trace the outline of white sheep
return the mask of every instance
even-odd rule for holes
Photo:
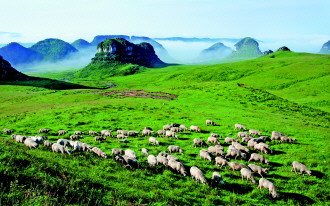
[[[148,150],[146,148],[142,148],[141,151],[145,156],[148,156]]]
[[[270,171],[266,168],[263,168],[254,164],[249,164],[248,166],[252,171],[257,173],[262,177],[263,177],[262,173],[266,173],[266,174]]]
[[[131,157],[136,158],[137,157],[135,152],[134,151],[130,149],[126,149],[125,151],[125,155]]]
[[[165,157],[169,160],[172,160],[179,161],[179,158],[176,157],[172,155],[169,154]]]
[[[100,149],[96,147],[94,147],[91,149],[92,151],[93,152],[97,155],[104,158],[107,158],[107,154]]]
[[[218,139],[218,138],[211,136],[207,138],[209,139],[206,141],[212,143],[216,144],[220,144],[219,140]]]
[[[68,131],[64,130],[59,130],[58,132],[58,136],[63,135],[68,133]]]
[[[197,182],[198,180],[202,182],[200,183],[206,184],[207,182],[207,181],[202,172],[198,167],[194,166],[193,165],[190,169],[190,173],[193,180],[195,179]]]
[[[227,164],[231,167],[229,168],[233,170],[239,171],[243,168],[247,168],[247,166],[241,163],[235,162],[230,162]]]
[[[263,134],[259,131],[254,129],[250,129],[249,132],[250,134],[254,136],[257,135],[259,136]]]
[[[237,142],[232,142],[232,145],[237,149],[241,151],[243,151],[247,153],[249,153],[249,149],[245,148],[244,146]]]
[[[111,155],[114,157],[114,156],[119,155],[124,155],[125,153],[125,151],[121,149],[113,148],[112,151]]]
[[[249,134],[245,132],[238,132],[238,133],[237,137],[240,138],[247,137],[251,137],[250,134]]]
[[[51,141],[47,140],[45,141],[44,142],[44,146],[47,147],[51,147],[53,143]]]
[[[171,145],[168,147],[168,152],[171,153],[177,153],[175,152],[183,153],[183,151],[179,146]]]
[[[33,139],[29,138],[26,138],[24,142],[25,146],[29,147],[30,149],[35,148],[39,147],[38,146],[38,142],[37,144]]]
[[[69,140],[65,139],[58,139],[56,143],[57,143],[64,146],[68,146],[69,144]]]
[[[183,131],[187,131],[188,129],[185,125],[181,125],[179,126]]]
[[[203,149],[201,150],[200,151],[200,158],[206,160],[212,161],[212,158],[210,154],[207,150]]]
[[[277,194],[273,183],[268,180],[264,178],[261,178],[259,181],[258,189],[260,189],[261,191],[262,187],[263,187],[269,190],[269,193],[272,194],[272,197],[275,198],[277,197]]]
[[[199,132],[200,134],[201,130],[198,126],[192,125],[190,127],[190,131],[193,132]]]
[[[279,143],[280,141],[280,143],[287,142],[291,142],[289,143],[294,142],[297,140],[294,138],[287,137],[285,136],[281,136],[280,139]]]
[[[153,134],[154,132],[151,130],[146,129],[142,130],[142,135],[145,136],[149,136]]]
[[[170,131],[166,131],[165,133],[165,137],[174,137],[178,139],[178,135],[174,132]]]
[[[235,124],[234,127],[235,129],[242,130],[247,130],[246,126],[245,126],[241,124]]]
[[[66,147],[57,143],[54,143],[52,146],[52,151],[55,152],[56,152],[64,154],[65,152],[69,154],[70,154],[73,152]]]
[[[247,179],[247,180],[251,180],[253,184],[254,183],[255,184],[256,182],[254,178],[251,170],[247,168],[242,168],[240,171],[242,177],[242,181],[243,181],[245,176]]]
[[[207,145],[204,140],[203,140],[199,138],[195,138],[194,140],[193,138],[193,146],[196,147],[197,145],[201,147],[204,145],[206,145],[207,147]]]
[[[271,140],[280,140],[281,135],[282,136],[286,136],[281,133],[276,131],[272,131]]]
[[[211,126],[215,126],[216,125],[214,121],[210,120],[206,120],[206,126],[211,125]]]
[[[182,132],[182,129],[179,127],[172,127],[170,130],[170,131],[175,132]]]
[[[237,142],[237,139],[230,137],[226,137],[225,139],[225,143],[228,143]]]
[[[89,131],[88,133],[90,136],[97,135],[99,133],[96,131]]]
[[[253,160],[254,161],[260,161],[262,163],[269,164],[269,161],[263,156],[256,153],[252,153],[249,160],[247,161],[249,162]]]
[[[218,157],[215,158],[215,166],[217,166],[221,165],[220,169],[221,167],[222,169],[222,167],[229,164],[227,160],[223,158],[218,156]]]
[[[159,130],[158,129],[157,134],[158,137],[165,136],[166,132],[166,130]]]
[[[158,163],[165,165],[163,166],[168,166],[168,159],[164,156],[158,155],[156,158]]]
[[[219,145],[214,145],[216,146],[211,146],[208,148],[208,152],[211,153],[218,155],[222,155],[224,154],[223,147]]]
[[[160,145],[159,144],[158,140],[154,137],[149,137],[149,143],[156,145]]]
[[[226,153],[225,158],[231,157],[235,157],[236,160],[237,158],[238,157],[242,157],[240,158],[244,159],[246,158],[246,154],[241,152],[239,152],[241,151],[237,149],[233,146],[231,144],[228,148],[227,155]]]
[[[74,135],[83,135],[85,133],[81,131],[76,131],[75,130]]]
[[[147,160],[149,165],[152,166],[157,166],[158,165],[157,158],[153,155],[149,155]]]
[[[292,164],[293,166],[291,171],[295,170],[294,171],[296,174],[296,170],[297,168],[300,172],[300,174],[304,174],[302,173],[305,172],[309,175],[313,174],[312,173],[311,170],[310,170],[303,164],[299,162],[295,161],[293,161]]]
[[[173,127],[169,124],[163,126],[163,130],[170,130],[171,127]]]
[[[16,137],[15,138],[16,142],[20,143],[24,143],[24,141],[28,138],[26,136],[20,135],[12,135]]]

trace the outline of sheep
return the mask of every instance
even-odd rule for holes
[[[243,142],[247,142],[252,139],[250,138],[252,137],[243,137],[242,140],[242,144]]]
[[[141,151],[145,156],[148,156],[148,150],[146,148],[142,148]]]
[[[122,135],[128,136],[128,130],[117,130],[117,135],[120,134],[124,134]]]
[[[209,139],[206,141],[212,143],[216,144],[220,144],[220,143],[216,137],[211,136],[207,138]]]
[[[221,157],[216,157],[215,160],[215,166],[217,166],[221,165],[220,169],[221,168],[224,166],[229,164],[227,160]]]
[[[249,153],[249,149],[245,148],[244,146],[237,142],[232,142],[232,145],[237,149],[241,151],[243,151],[247,153]]]
[[[57,143],[64,146],[68,146],[69,145],[69,141],[66,139],[61,139],[57,140]]]
[[[184,125],[180,125],[179,128],[181,128],[182,131],[187,131],[189,129]]]
[[[40,145],[32,139],[30,138],[26,138],[24,142],[25,146],[29,147],[30,149],[35,148],[36,148]]]
[[[234,127],[235,129],[240,130],[247,130],[246,126],[245,126],[241,124],[235,124]]]
[[[277,197],[277,194],[273,183],[268,180],[264,178],[261,178],[259,181],[258,189],[260,189],[261,191],[262,187],[263,187],[269,190],[269,193],[272,194],[272,197],[275,198]]]
[[[256,135],[260,136],[262,133],[259,131],[254,129],[250,129],[249,132],[251,135],[255,136]]]
[[[182,163],[175,160],[169,160],[168,162],[168,166],[171,168],[184,176],[188,175],[187,174],[186,170],[183,164]]]
[[[28,138],[26,136],[20,135],[12,135],[16,137],[15,138],[16,142],[20,143],[24,143],[24,141]]]
[[[168,147],[168,152],[171,153],[177,153],[175,152],[183,153],[183,151],[179,146],[171,145],[169,146]]]
[[[111,132],[113,131],[111,130],[102,130],[100,133],[101,136],[106,136],[113,137],[114,136]]]
[[[193,147],[196,147],[198,144],[201,148],[203,145],[207,146],[207,145],[204,140],[198,138],[194,138],[196,139],[193,139]]]
[[[161,152],[157,155],[167,157],[169,154],[165,152]]]
[[[222,138],[222,136],[216,133],[212,133],[211,132],[210,137],[217,137],[215,138],[219,137],[217,138]]]
[[[272,131],[271,140],[280,140],[281,135],[282,136],[286,136],[281,133],[276,131]]]
[[[83,135],[85,133],[81,131],[76,131],[75,130],[74,135]]]
[[[126,167],[135,168],[139,168],[139,164],[137,159],[135,158],[137,157],[127,156],[129,155],[124,155],[122,156],[126,163],[127,164]]]
[[[147,160],[149,165],[152,166],[157,166],[158,164],[157,158],[153,155],[149,155]]]
[[[163,166],[168,166],[168,159],[164,156],[158,155],[156,158],[158,163],[165,165]]]
[[[179,127],[172,127],[170,130],[170,131],[175,132],[182,132],[182,129]]]
[[[125,151],[121,149],[114,148],[113,150],[112,148],[112,154],[111,152],[112,157],[119,155],[124,155],[125,153]]]
[[[127,139],[129,137],[122,134],[117,134],[117,139]]]
[[[192,125],[190,127],[190,131],[193,132],[199,132],[200,134],[201,130],[198,126]]]
[[[179,161],[179,158],[176,157],[172,155],[169,154],[165,157],[169,160],[172,160]]]
[[[224,154],[223,147],[219,145],[214,145],[216,146],[211,146],[208,148],[208,152],[211,153],[218,155],[222,155]]]
[[[246,154],[241,152],[239,152],[241,151],[237,149],[233,146],[231,144],[228,148],[227,155],[226,153],[225,158],[231,157],[235,157],[235,161],[237,158],[238,157],[242,157],[240,158],[244,159],[246,158]]]
[[[213,172],[212,175],[212,183],[216,185],[221,184],[221,185],[225,183],[224,182],[221,175],[217,172]]]
[[[263,173],[267,174],[269,171],[267,168],[263,168],[254,164],[249,164],[248,166],[252,171],[257,173],[263,178],[262,172]]]
[[[206,184],[207,182],[207,181],[202,172],[198,167],[194,166],[193,165],[190,169],[190,173],[193,180],[196,179],[196,181],[200,180],[202,182],[200,183]]]
[[[241,163],[235,162],[230,162],[227,164],[231,167],[229,168],[233,170],[239,171],[243,168],[247,168],[247,166]]]
[[[254,148],[254,147],[257,143],[258,142],[254,141],[254,139],[250,139],[247,144],[247,147],[252,148],[250,147]]]
[[[98,135],[99,132],[95,131],[88,131],[88,134],[91,136]]]
[[[92,149],[93,147],[85,143],[83,143],[79,146],[81,146],[82,151],[86,152],[87,151],[92,151]]]
[[[83,151],[82,145],[83,143],[79,141],[69,141],[70,144],[73,149],[72,152]]]
[[[254,149],[266,154],[270,154],[274,152],[268,147],[270,146],[264,143],[257,143],[259,144],[254,145]]]
[[[165,136],[166,137],[174,137],[178,139],[178,135],[174,132],[170,131],[166,131]]]
[[[247,161],[250,162],[251,160],[256,161],[261,161],[259,162],[264,163],[268,165],[269,165],[269,161],[263,156],[256,153],[252,153],[249,160]]]
[[[48,138],[45,136],[35,135],[37,136],[32,136],[31,139],[37,143],[38,143],[38,144],[43,142],[45,138],[46,139]]]
[[[279,143],[280,141],[280,143],[287,142],[291,142],[289,143],[296,141],[296,140],[297,139],[284,136],[281,136],[280,139]]]
[[[295,170],[294,171],[296,174],[296,170],[297,168],[300,172],[300,174],[304,174],[302,173],[305,172],[309,175],[313,174],[312,173],[311,170],[310,170],[303,164],[299,162],[295,161],[293,161],[292,164],[293,166],[291,171]]]
[[[206,120],[206,126],[211,125],[211,126],[215,126],[216,125],[215,122],[214,122],[211,120]]]
[[[163,126],[163,130],[170,130],[171,127],[173,127],[169,124]]]
[[[100,149],[96,147],[94,147],[91,149],[92,151],[93,152],[97,155],[104,158],[107,158],[107,154],[105,153]]]
[[[49,133],[50,129],[39,129],[39,134],[42,133]]]
[[[82,139],[83,137],[84,136],[76,135],[70,135],[70,139],[71,141],[74,140]]]
[[[52,146],[52,151],[55,152],[56,152],[64,154],[65,152],[69,154],[70,154],[73,152],[66,147],[57,143],[54,143]]]
[[[225,139],[225,143],[228,143],[237,142],[237,139],[229,137],[226,137]]]
[[[136,158],[137,157],[135,152],[134,151],[130,149],[126,149],[125,151],[125,155],[131,157]]]
[[[171,123],[170,126],[173,127],[179,127],[181,125],[177,123]]]
[[[107,139],[103,136],[96,136],[95,135],[94,140],[97,141],[101,142],[106,140]]]
[[[47,147],[51,147],[53,143],[51,141],[47,140],[45,141],[44,142],[44,146]]]
[[[68,133],[68,131],[63,130],[59,130],[58,132],[58,136],[64,135]]]
[[[166,132],[166,130],[158,130],[157,132],[157,136],[160,137],[161,136],[165,136]]]
[[[237,137],[240,138],[247,137],[251,137],[250,134],[249,134],[246,132],[238,132],[238,133]]]
[[[269,136],[260,136],[260,137],[256,139],[258,139],[265,143],[266,141],[270,142],[271,140]]]
[[[144,129],[143,131],[142,129],[142,135],[145,136],[149,136],[153,134],[154,132],[152,130],[148,130]]]
[[[247,168],[242,168],[240,171],[242,177],[242,181],[243,181],[245,176],[246,177],[248,181],[250,179],[254,185],[256,182],[254,178],[251,170]]]
[[[149,143],[156,145],[159,145],[159,143],[157,139],[153,137],[149,137]]]
[[[212,158],[210,154],[207,150],[203,149],[204,150],[200,150],[200,158],[206,160],[212,161]]]
[[[15,131],[8,129],[3,129],[3,133],[7,135],[9,135],[13,133]]]

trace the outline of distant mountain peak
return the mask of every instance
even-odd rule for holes
[[[328,42],[324,43],[319,53],[324,54],[330,54],[330,39]]]
[[[247,37],[242,39],[234,45],[235,49],[232,54],[231,57],[237,58],[238,57],[246,57],[250,58],[257,57],[262,55],[262,52],[260,51],[258,42],[254,39],[250,37]]]

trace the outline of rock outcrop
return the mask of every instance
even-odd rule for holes
[[[249,37],[246,37],[238,42],[234,45],[235,49],[231,55],[232,58],[254,58],[258,57],[262,55],[262,52],[260,51],[258,42],[254,39]]]
[[[199,59],[208,60],[217,59],[221,59],[226,57],[231,54],[232,50],[231,48],[224,45],[223,43],[219,42],[212,45],[212,46],[206,49],[202,50],[200,54]]]
[[[328,42],[324,43],[319,53],[324,54],[330,54],[330,39]]]
[[[291,51],[288,47],[284,46],[283,46],[278,49],[276,50],[279,51]]]
[[[271,50],[267,50],[263,52],[263,55],[267,55],[273,53],[273,51]]]
[[[29,80],[29,76],[26,75],[20,72],[13,68],[9,62],[5,60],[4,60],[2,56],[0,56],[0,81],[16,81],[25,80]]]
[[[10,62],[14,66],[18,66],[22,65],[31,64],[42,61],[43,59],[43,55],[33,50],[26,48],[23,46],[15,42],[11,42],[13,43],[8,44],[0,49],[0,55],[5,59]]]
[[[111,39],[107,39],[97,45],[97,52],[95,56],[92,60],[92,63],[103,62],[110,62],[108,63],[115,62],[125,64],[129,63],[131,64],[135,64],[147,67],[162,67],[167,65],[159,59],[155,52],[151,44],[145,42],[138,44],[134,44],[122,38],[113,38]]]

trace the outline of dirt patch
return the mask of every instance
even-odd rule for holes
[[[147,92],[143,90],[124,90],[126,91],[112,90],[114,91],[103,93],[101,94],[105,96],[114,95],[118,95],[118,97],[134,97],[149,98],[158,99],[173,100],[177,98],[178,96],[173,94],[158,92]],[[92,92],[95,93],[102,93],[100,92]]]

